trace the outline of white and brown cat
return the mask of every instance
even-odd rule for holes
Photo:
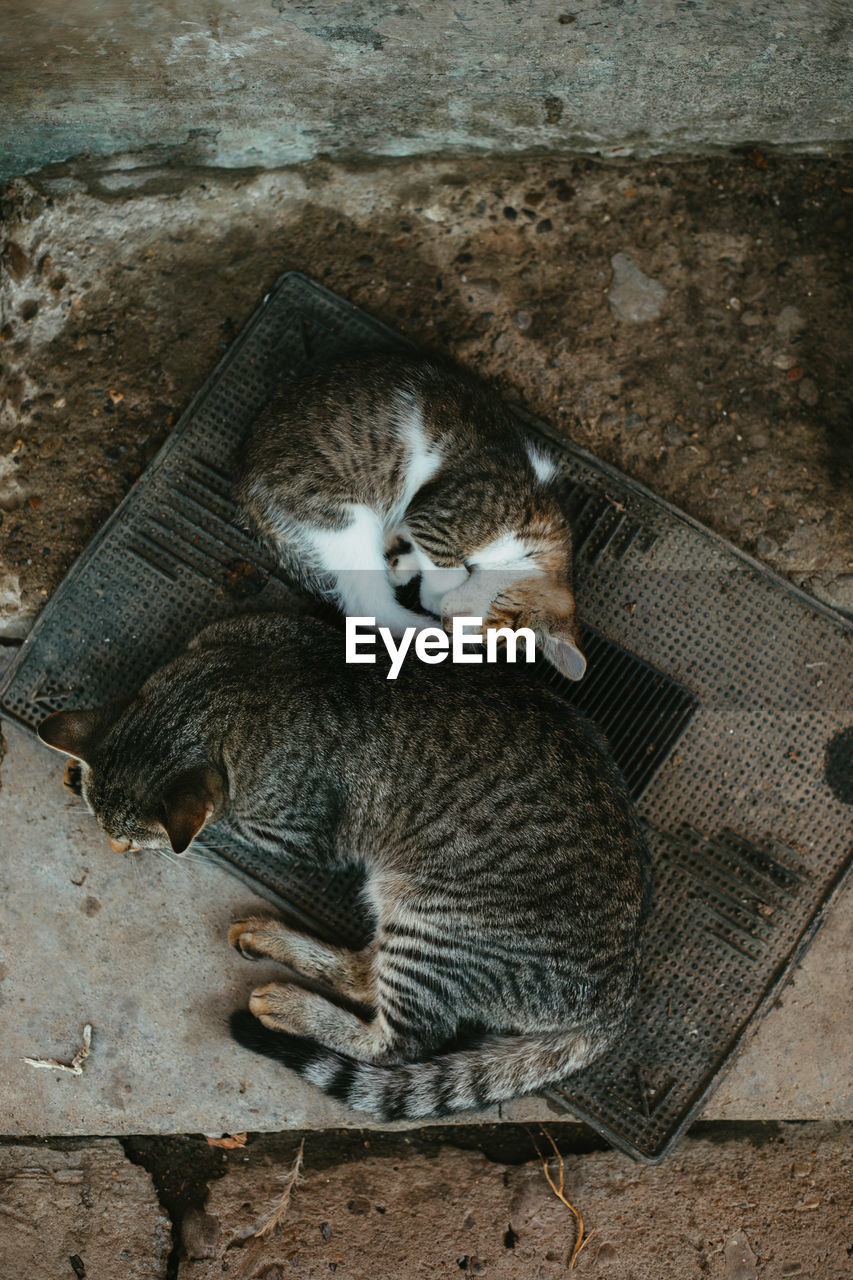
[[[388,354],[351,359],[285,385],[261,414],[244,446],[235,484],[237,501],[292,574],[313,594],[335,603],[347,616],[371,617],[398,636],[409,627],[435,626],[435,615],[449,628],[455,616],[481,617],[485,628],[531,628],[546,659],[569,679],[580,679],[585,669],[573,597],[571,532],[556,494],[557,465],[524,431],[496,394],[467,372],[433,357]],[[419,612],[401,603],[396,591],[420,575]]]

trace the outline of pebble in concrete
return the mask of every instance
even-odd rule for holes
[[[803,317],[797,308],[791,305],[786,305],[780,311],[775,323],[776,334],[788,342],[799,333],[806,325]]]
[[[130,1163],[118,1142],[102,1139],[75,1150],[55,1150],[45,1147],[0,1145],[0,1275],[30,1280],[57,1280],[61,1277],[120,1278],[124,1280],[164,1280],[171,1243],[170,1222],[160,1207],[148,1172]]]
[[[628,323],[637,323],[655,320],[660,316],[667,291],[660,283],[645,275],[628,253],[620,252],[612,257],[613,280],[607,295],[611,308],[619,320]]]

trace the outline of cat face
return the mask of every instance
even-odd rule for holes
[[[482,617],[484,628],[528,628],[534,632],[537,644],[548,661],[565,677],[578,681],[586,670],[586,661],[580,647],[580,632],[575,613],[575,604],[569,581],[570,547],[561,537],[523,536],[509,533],[469,557],[467,578],[442,596],[439,609],[444,627],[451,629],[454,616]]]
[[[96,709],[55,712],[38,726],[38,735],[45,744],[69,756],[77,767],[66,771],[66,786],[80,794],[104,831],[114,852],[125,852],[151,848],[182,853],[222,805],[223,783],[217,771],[203,766],[177,770],[164,769],[159,758],[147,759],[145,749],[145,716],[133,699],[117,699]]]

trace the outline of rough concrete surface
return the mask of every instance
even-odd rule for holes
[[[6,641],[24,635],[51,590],[162,441],[188,401],[282,269],[299,267],[410,335],[452,352],[579,441],[836,606],[853,609],[853,462],[844,242],[853,177],[845,164],[753,154],[741,158],[673,164],[530,159],[401,163],[369,168],[317,164],[278,174],[232,175],[90,165],[63,167],[8,187],[3,200],[0,447],[0,604]],[[4,840],[6,1015],[11,1058],[73,1054],[86,1019],[96,1027],[93,1055],[80,1079],[21,1068],[7,1079],[9,1130],[16,1133],[108,1133],[243,1130],[346,1123],[340,1108],[226,1041],[222,1019],[258,980],[223,943],[227,922],[250,898],[239,884],[207,865],[117,861],[59,784],[61,762],[11,727],[0,795]],[[853,905],[849,892],[755,1041],[706,1113],[743,1118],[849,1116],[852,1099],[848,961]],[[505,1119],[549,1118],[548,1104],[523,1100],[500,1112]],[[14,938],[39,938],[39,948],[15,944]]]
[[[225,1270],[246,1280],[329,1277],[388,1280],[404,1276],[467,1274],[533,1280],[565,1275],[576,1237],[574,1218],[548,1187],[539,1161],[514,1167],[490,1162],[482,1154],[445,1148],[431,1154],[400,1148],[392,1155],[374,1154],[369,1141],[360,1159],[314,1168],[310,1136],[305,1144],[303,1173],[275,1229],[259,1240],[256,1235],[278,1210],[294,1150],[276,1157],[248,1146],[246,1157],[211,1186],[206,1205],[184,1221],[185,1256],[178,1271],[179,1280],[218,1280]],[[565,1157],[564,1194],[581,1215],[590,1241],[577,1258],[575,1273],[608,1280],[770,1280],[798,1276],[806,1280],[843,1280],[853,1272],[850,1202],[852,1193],[849,1130],[812,1125],[788,1127],[765,1141],[686,1139],[674,1161],[660,1167],[640,1167],[614,1152]],[[552,1178],[559,1179],[558,1163],[551,1161]]]
[[[366,1115],[353,1113],[277,1065],[241,1049],[228,1038],[227,1015],[246,1001],[252,988],[275,976],[275,966],[249,965],[226,944],[229,921],[247,912],[271,910],[224,870],[191,858],[177,863],[149,855],[134,859],[113,854],[86,808],[61,787],[62,760],[19,727],[8,725],[0,804],[0,828],[3,832],[0,1034],[8,1063],[2,1086],[4,1132],[16,1136],[263,1131],[377,1126]],[[717,1118],[853,1118],[853,1011],[849,998],[853,927],[853,892],[847,891],[752,1044],[703,1114]],[[475,1116],[480,1121],[549,1122],[567,1115],[543,1098],[525,1098]],[[92,1050],[81,1077],[35,1069],[21,1061],[26,1056],[70,1060],[87,1021],[94,1027]]]
[[[853,611],[853,454],[848,260],[853,174],[845,163],[773,157],[754,151],[744,157],[674,164],[531,158],[401,162],[378,167],[348,167],[319,162],[292,171],[251,176],[131,167],[65,166],[6,187],[0,248],[0,609],[6,636],[21,636],[68,567],[163,440],[184,407],[281,271],[298,267],[412,337],[453,353],[577,440],[831,604]],[[635,301],[652,307],[646,320],[621,310],[627,269]]]
[[[128,5],[119,0],[14,0],[4,5],[0,177],[15,175],[82,153],[98,155],[148,146],[216,166],[280,166],[326,155],[400,155],[467,150],[509,151],[533,148],[651,153],[757,142],[824,147],[853,137],[849,90],[849,9],[839,0],[775,0],[758,6],[740,3],[717,6],[665,0],[575,0],[565,7],[546,0],[466,0],[462,5],[441,0],[245,0],[237,7],[218,0],[160,0]]]
[[[106,1139],[73,1149],[55,1150],[48,1146],[0,1145],[0,1275],[9,1280],[85,1280],[163,1280],[172,1243],[169,1217],[161,1210],[149,1173],[129,1162],[118,1142]]]

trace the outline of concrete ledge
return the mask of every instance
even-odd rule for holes
[[[249,1148],[248,1159],[211,1185],[204,1212],[184,1220],[185,1256],[178,1271],[179,1280],[219,1280],[224,1266],[244,1266],[246,1275],[322,1277],[330,1273],[384,1280],[426,1274],[548,1279],[565,1277],[577,1234],[571,1214],[549,1190],[539,1161],[509,1167],[487,1160],[481,1153],[445,1148],[427,1156],[416,1148],[386,1155],[380,1141],[351,1162],[320,1168],[315,1144],[305,1143],[303,1178],[282,1213],[280,1226],[259,1240],[255,1235],[281,1206],[283,1181],[293,1155],[274,1162]],[[582,1216],[590,1241],[577,1258],[576,1273],[614,1280],[693,1280],[700,1276],[740,1280],[801,1276],[837,1280],[849,1274],[849,1132],[826,1125],[793,1126],[762,1144],[736,1137],[722,1143],[687,1138],[673,1160],[657,1168],[640,1168],[616,1152],[597,1152],[565,1158],[565,1194]]]
[[[376,1127],[274,1065],[246,1053],[228,1039],[226,1017],[275,968],[245,963],[226,943],[227,926],[236,913],[269,909],[223,870],[192,858],[176,864],[154,856],[133,860],[114,855],[83,806],[61,787],[62,761],[17,725],[7,725],[0,797],[0,828],[3,832],[3,996],[0,1028],[7,1064],[2,1087],[4,1127],[8,1135],[109,1135]],[[853,893],[846,894],[781,999],[704,1115],[710,1119],[853,1119],[849,958],[853,952]],[[544,1122],[566,1117],[544,1099],[523,1099],[460,1122],[495,1120]],[[80,1077],[35,1069],[22,1062],[24,1056],[70,1059],[88,1021],[94,1028],[92,1052]]]
[[[575,0],[563,6],[544,1],[468,0],[462,7],[415,0],[403,6],[375,0],[342,7],[325,0],[290,0],[165,4],[157,12],[111,0],[63,6],[9,0],[2,15],[4,41],[14,53],[4,68],[0,176],[13,176],[83,153],[94,155],[149,148],[160,156],[213,166],[267,168],[303,162],[319,155],[369,157],[540,149],[640,155],[757,143],[821,150],[850,139],[853,129],[849,106],[849,15],[837,0],[773,0],[760,6],[669,4],[656,0]]]
[[[55,1150],[45,1146],[0,1145],[0,1190],[3,1199],[0,1220],[0,1270],[5,1277],[25,1277],[29,1280],[54,1280],[59,1277],[119,1277],[123,1280],[163,1280],[172,1243],[170,1221],[160,1207],[149,1173],[129,1162],[118,1141],[90,1142],[76,1149]]]

